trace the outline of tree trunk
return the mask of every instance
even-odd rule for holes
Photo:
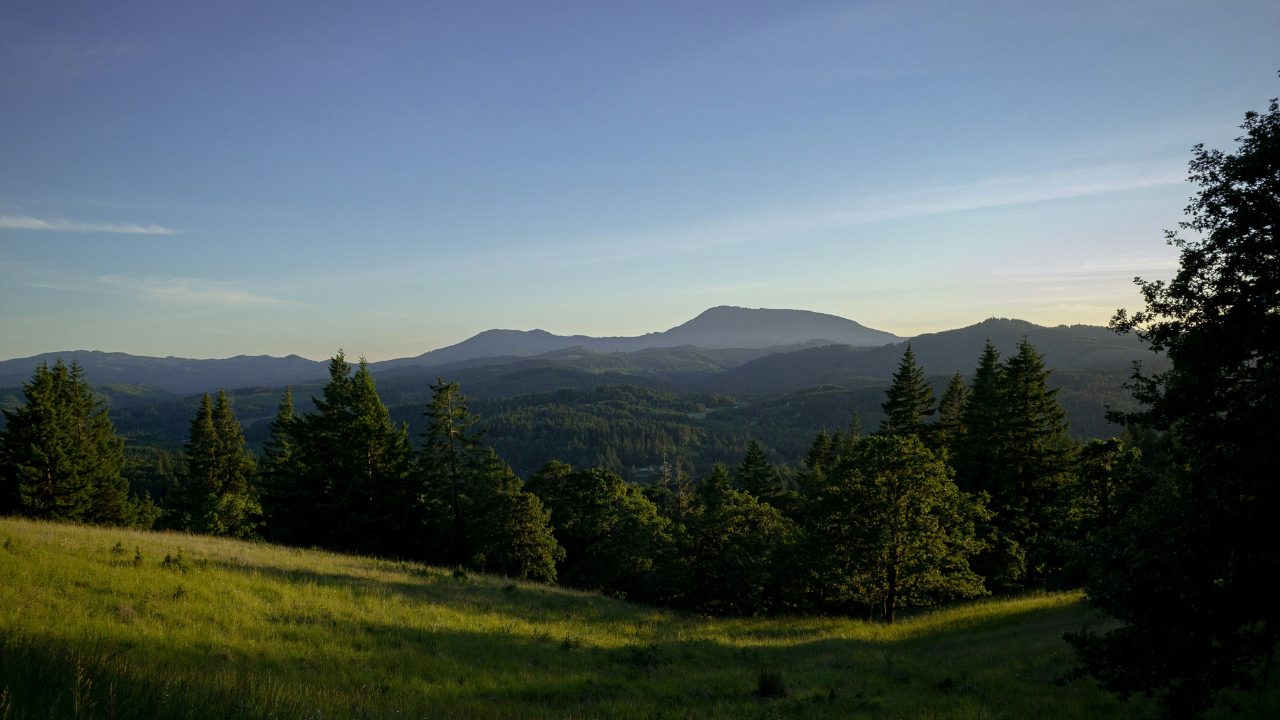
[[[886,599],[886,609],[884,617],[885,624],[894,624],[896,610],[898,575],[898,570],[896,562],[892,562],[888,570],[888,591]]]

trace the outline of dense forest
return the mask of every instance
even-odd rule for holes
[[[884,419],[880,404],[889,379],[850,378],[841,385],[824,385],[774,394],[754,393],[744,399],[720,394],[663,390],[635,385],[636,376],[590,377],[597,385],[471,401],[470,406],[489,430],[487,439],[520,476],[526,478],[547,462],[558,458],[579,467],[604,467],[634,482],[644,482],[664,460],[680,461],[697,473],[709,469],[715,462],[736,463],[742,458],[750,440],[758,440],[787,476],[799,471],[810,442],[818,431],[846,427],[857,417],[872,427]],[[99,398],[108,403],[110,417],[118,433],[128,441],[127,454],[142,463],[171,463],[185,442],[188,422],[201,397],[182,398],[136,386],[91,386]],[[1068,434],[1079,442],[1116,436],[1124,429],[1106,420],[1107,408],[1129,412],[1137,407],[1124,385],[1128,374],[1121,371],[1055,370],[1048,379],[1071,423]],[[227,390],[234,412],[244,427],[248,447],[260,453],[269,436],[268,425],[286,388],[258,386]],[[430,396],[429,386],[436,378],[400,375],[378,381],[379,392],[395,421],[408,423],[413,434],[422,430],[421,406]],[[311,409],[311,397],[320,393],[320,383],[290,387],[299,411]],[[0,393],[0,408],[20,405],[20,388]],[[927,377],[939,398],[951,374],[931,373]],[[614,380],[625,384],[608,386],[601,380]]]

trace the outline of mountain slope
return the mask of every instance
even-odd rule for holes
[[[855,346],[878,346],[900,341],[899,337],[837,316],[801,310],[759,309],[722,306],[709,309],[693,319],[670,330],[631,337],[558,336],[545,331],[489,330],[455,345],[435,350],[413,358],[404,358],[371,364],[376,370],[408,365],[431,366],[476,358],[503,355],[520,355],[531,356],[576,347],[602,352],[635,352],[643,349],[691,346],[712,350],[735,348],[751,349],[790,345],[815,340],[823,340]]]
[[[460,363],[492,365],[577,347],[603,353],[634,352],[647,349],[692,346],[716,350],[736,350],[736,357],[756,357],[752,350],[769,349],[817,340],[863,346],[890,343],[900,338],[836,316],[798,310],[778,310],[721,307],[709,309],[692,320],[670,330],[636,337],[599,338],[584,336],[559,336],[543,331],[487,330],[457,344],[412,357],[369,363],[375,373],[411,366],[430,367]],[[300,357],[240,356],[224,359],[161,358],[95,351],[78,350],[0,361],[0,388],[14,387],[29,379],[38,362],[78,358],[90,382],[97,384],[149,385],[182,394],[259,385],[273,386],[322,379],[326,374],[326,363]]]
[[[1142,360],[1147,372],[1163,370],[1168,364],[1163,357],[1152,354],[1132,335],[1117,335],[1102,327],[1081,325],[1046,327],[1020,320],[992,318],[969,327],[918,336],[909,341],[919,364],[929,373],[972,372],[988,339],[1006,357],[1016,351],[1016,344],[1025,337],[1044,355],[1048,366],[1061,370],[1128,370],[1134,360]],[[889,378],[896,369],[906,346],[906,342],[863,349],[835,345],[760,358],[707,379],[702,388],[737,395],[765,394],[829,384],[839,384],[848,379],[862,377]]]
[[[185,358],[136,356],[124,353],[78,350],[47,353],[0,362],[0,387],[14,387],[30,379],[37,364],[42,361],[53,364],[59,357],[69,364],[74,357],[85,370],[85,376],[91,383],[106,385],[147,385],[182,394],[255,385],[278,385],[321,378],[326,375],[326,363],[291,355],[284,357],[242,355],[224,359],[189,359]]]

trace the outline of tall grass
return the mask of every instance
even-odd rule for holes
[[[2,518],[0,527],[0,720],[27,718],[742,718],[789,717],[1013,718],[1142,717],[1149,705],[1141,700],[1122,703],[1085,681],[1056,685],[1073,661],[1058,636],[1062,631],[1101,623],[1073,594],[1041,594],[973,603],[912,616],[892,627],[845,619],[804,617],[711,619],[638,606],[588,593],[488,576],[455,577],[449,571],[412,564],[196,536],[68,526]],[[778,673],[787,691],[767,695],[758,689],[764,673]]]

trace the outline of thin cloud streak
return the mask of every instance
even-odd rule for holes
[[[546,243],[515,249],[460,254],[454,259],[471,261],[473,274],[491,274],[515,264],[527,267],[539,263],[586,266],[608,263],[617,264],[645,258],[702,251],[717,248],[890,221],[1100,195],[1184,183],[1185,172],[1147,164],[1101,166],[1035,176],[1008,176],[955,185],[923,188],[901,193],[862,196],[848,201],[785,209],[764,215],[727,217],[665,230],[583,240]]]
[[[227,283],[202,278],[158,277],[133,278],[115,274],[92,277],[70,277],[57,273],[41,272],[29,268],[11,267],[15,275],[27,277],[25,286],[68,292],[123,295],[159,300],[171,305],[237,307],[255,307],[288,304],[289,301],[258,294]],[[6,266],[0,262],[0,271]]]
[[[180,234],[178,231],[157,225],[145,226],[134,224],[88,223],[61,220],[44,220],[23,216],[0,216],[0,229],[55,231],[135,234],[170,235]]]
[[[96,279],[108,287],[151,298],[173,302],[246,307],[279,304],[286,301],[257,294],[204,279],[192,278],[132,278],[116,275],[104,275]]]

